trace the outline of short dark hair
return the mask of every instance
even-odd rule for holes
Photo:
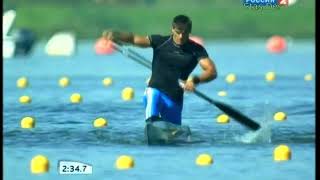
[[[175,28],[177,24],[186,24],[189,28],[191,33],[192,27],[192,22],[191,20],[188,16],[184,15],[178,15],[176,16],[175,16],[172,23],[172,27]]]

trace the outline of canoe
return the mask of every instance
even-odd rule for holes
[[[185,140],[186,141],[190,138],[191,134],[191,131],[189,127],[185,125],[183,126],[178,125],[165,121],[160,120],[156,121],[150,122],[146,122],[144,133],[145,133],[145,138],[148,145],[165,144],[171,144],[177,141]]]

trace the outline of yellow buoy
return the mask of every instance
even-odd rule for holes
[[[109,78],[104,78],[102,84],[103,82],[103,85],[107,87],[111,85],[113,81],[112,82],[112,78],[108,77]]]
[[[70,99],[71,103],[75,103],[73,104],[80,103],[82,100],[82,96],[78,93],[73,93],[70,97]]]
[[[22,104],[27,104],[31,103],[31,97],[24,95],[19,98],[19,102]]]
[[[313,79],[312,74],[308,73],[310,74],[306,74],[304,77],[304,80],[307,81],[311,81]]]
[[[274,120],[277,121],[281,121],[286,120],[287,116],[284,112],[278,112],[274,114]]]
[[[108,121],[106,119],[102,118],[99,118],[95,120],[93,124],[94,127],[99,128],[104,127],[108,125]]]
[[[16,83],[18,88],[26,88],[28,85],[28,79],[26,77],[22,77],[18,79]]]
[[[265,76],[266,81],[270,82],[275,80],[276,76],[275,72],[271,71],[272,72],[267,72]]]
[[[33,157],[31,161],[30,166],[31,173],[36,174],[46,173],[49,169],[49,162],[48,158],[42,155],[38,155],[34,157]]]
[[[231,84],[235,82],[237,79],[236,75],[233,73],[231,73],[227,75],[225,79],[227,83]]]
[[[134,160],[131,156],[125,155],[121,155],[116,161],[116,165],[115,163],[116,168],[122,170],[129,169],[134,167]]]
[[[35,126],[35,119],[32,117],[24,117],[21,121],[21,128],[29,129],[30,128],[34,128]]]
[[[211,155],[207,154],[201,154],[197,157],[196,162],[196,164],[200,166],[207,166],[212,164],[213,162],[213,157],[212,159]]]
[[[291,159],[291,152],[290,148],[286,145],[281,145],[277,146],[274,150],[273,155],[274,153],[274,160],[277,161],[286,161]]]
[[[227,96],[227,92],[225,91],[219,91],[218,94],[218,96],[223,96],[221,97],[226,96]]]
[[[229,123],[230,118],[229,117],[229,116],[225,114],[222,114],[217,117],[217,122],[222,124]]]
[[[132,100],[134,97],[134,92],[133,88],[129,87],[127,87],[123,89],[122,92],[122,99],[126,101]]]
[[[59,79],[59,85],[62,87],[66,87],[70,85],[70,79],[67,77],[63,77]]]

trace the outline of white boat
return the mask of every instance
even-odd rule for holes
[[[4,12],[3,17],[3,58],[10,58],[14,56],[15,48],[15,43],[12,37],[8,35],[9,32],[12,28],[12,26],[16,16],[16,12],[14,10],[11,10]]]
[[[8,59],[6,58],[11,58],[14,56],[15,48],[15,44],[13,40],[12,42],[12,40],[8,38],[4,38],[3,41],[3,58]]]
[[[12,31],[14,22],[16,18],[16,11],[14,10],[9,10],[4,12],[3,17],[3,58],[6,59],[11,58],[17,55],[27,55],[30,53],[33,46],[35,42],[35,36],[33,32],[27,29],[19,29],[14,31],[14,33],[9,33]]]
[[[49,55],[50,56],[71,56],[75,54],[76,50],[76,38],[74,33],[70,32],[59,32],[57,33],[56,33],[50,38],[45,47],[45,53]]]

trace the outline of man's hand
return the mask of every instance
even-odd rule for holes
[[[195,82],[198,80],[194,80],[198,78],[196,77],[191,77],[193,78],[188,78],[188,79],[185,83],[183,87],[184,90],[187,91],[191,91],[191,92],[195,90],[195,88],[199,82]]]

